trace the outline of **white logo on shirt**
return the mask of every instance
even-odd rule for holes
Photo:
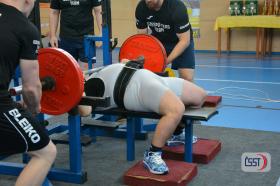
[[[33,143],[36,143],[40,141],[40,137],[37,132],[25,117],[19,118],[22,116],[18,110],[18,109],[15,108],[15,109],[9,111],[9,114],[14,117],[15,120],[18,124],[24,131],[28,136]]]
[[[40,41],[36,40],[33,40],[33,45],[37,45],[35,46],[37,47],[35,52],[37,55],[40,48]]]
[[[40,41],[36,40],[33,40],[33,44],[36,45],[40,45]]]
[[[74,1],[70,0],[70,4],[76,6],[80,4],[80,2],[78,1]]]
[[[154,31],[159,33],[164,32],[167,30],[170,30],[171,29],[171,25],[167,25],[159,22],[147,22],[147,24],[149,27],[154,29]]]
[[[68,2],[69,1],[70,5],[75,6],[81,5],[80,4],[79,0],[62,0],[64,2]]]
[[[190,23],[187,23],[187,24],[179,27],[180,29],[181,30],[189,26]]]
[[[140,22],[137,18],[136,20],[136,25],[139,25],[139,21]]]
[[[2,15],[2,13],[0,13],[0,18]]]
[[[154,17],[153,16],[153,15],[150,16],[146,18],[149,20]]]

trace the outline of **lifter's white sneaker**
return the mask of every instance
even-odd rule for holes
[[[171,138],[167,140],[166,145],[167,146],[176,146],[185,144],[185,132],[180,133],[182,134],[176,135],[172,135],[172,137]],[[197,142],[197,138],[198,137],[194,136],[193,137],[192,143],[196,143]]]
[[[151,173],[155,174],[159,174],[162,175],[167,174],[169,170],[166,164],[163,160],[161,156],[162,152],[156,152],[148,151],[149,150],[145,151],[144,156],[143,162],[146,169],[147,168]]]

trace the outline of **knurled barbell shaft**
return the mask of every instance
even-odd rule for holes
[[[50,76],[47,76],[45,77],[40,80],[42,85],[42,90],[44,91],[48,90],[52,90],[55,86],[55,79]],[[10,95],[13,96],[19,95],[22,94],[22,85],[19,86],[10,88],[9,91]],[[93,73],[95,73],[103,69],[105,67],[97,67],[99,68],[95,68],[83,71],[83,74],[86,75]]]
[[[100,67],[99,67],[87,70],[83,71],[83,74],[86,75],[93,73],[94,73],[98,72],[104,68],[104,66]]]

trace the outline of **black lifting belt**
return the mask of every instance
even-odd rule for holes
[[[143,60],[139,61],[130,61],[126,63],[126,64],[118,76],[114,88],[114,100],[117,105],[121,108],[125,108],[123,98],[124,100],[124,96],[126,88],[129,82],[133,75],[138,69],[142,69],[143,67]]]

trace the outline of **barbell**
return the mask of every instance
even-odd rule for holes
[[[42,86],[41,112],[52,115],[59,115],[65,113],[69,111],[78,104],[82,101],[84,103],[85,105],[88,99],[88,105],[93,105],[93,102],[100,103],[101,100],[97,98],[91,98],[84,96],[82,96],[84,91],[84,74],[92,73],[100,70],[103,68],[97,68],[82,72],[76,60],[67,52],[61,49],[55,48],[41,48],[38,53],[39,71],[39,75]],[[14,96],[22,93],[22,86],[17,87],[13,87],[9,89],[10,94]],[[104,98],[102,104],[106,106],[108,100]],[[84,98],[83,100],[80,98]]]
[[[119,55],[119,59],[120,63],[123,59],[135,59],[139,57],[140,56],[144,56],[145,59],[144,64],[144,68],[156,73],[160,73],[164,72],[167,62],[167,55],[165,50],[163,46],[159,40],[153,36],[152,35],[142,34],[136,34],[126,39],[122,45],[120,49]]]
[[[137,35],[133,35],[126,39],[120,48],[119,56],[119,60],[120,62],[124,59],[135,59],[139,57],[140,56],[144,56],[145,60],[144,64],[144,68],[153,72],[160,75],[166,75],[170,77],[174,77],[176,76],[174,72],[171,68],[167,67],[167,56],[166,51],[161,42],[155,37],[151,35],[143,34],[135,34]]]
[[[91,69],[83,72],[80,68],[76,60],[67,52],[58,48],[41,48],[38,53],[39,71],[39,75],[42,85],[41,112],[52,115],[59,115],[69,111],[78,104],[91,105],[97,104],[98,105],[105,106],[109,103],[108,98],[105,99],[82,96],[84,91],[84,75],[100,71],[103,67]],[[119,57],[120,61],[125,58],[128,59],[135,59],[140,56],[144,56],[144,68],[157,73],[163,72],[166,65],[166,52],[162,45],[155,37],[148,35],[138,34],[127,39],[121,47]],[[10,94],[14,96],[22,93],[22,86],[9,88]]]

